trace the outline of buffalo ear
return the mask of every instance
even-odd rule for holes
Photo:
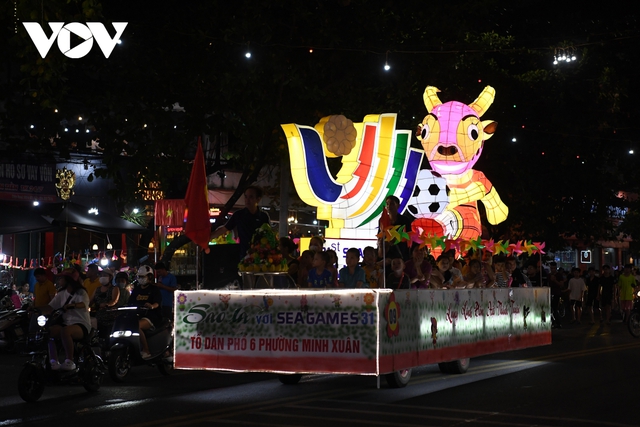
[[[483,130],[485,134],[493,135],[492,134],[496,131],[498,124],[497,122],[488,120],[490,121],[483,121]]]

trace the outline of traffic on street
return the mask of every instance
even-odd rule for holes
[[[435,364],[415,369],[407,387],[400,389],[391,388],[373,376],[341,375],[305,375],[297,385],[283,385],[275,374],[223,373],[177,370],[171,376],[163,376],[155,368],[137,367],[122,385],[107,378],[98,392],[87,392],[80,386],[69,385],[48,387],[38,403],[27,404],[18,396],[17,383],[21,366],[28,358],[15,354],[1,354],[0,426],[64,424],[68,426],[158,426],[197,425],[320,426],[330,422],[336,425],[451,426],[462,424],[473,426],[520,426],[529,425],[562,426],[590,425],[635,426],[637,422],[634,407],[635,389],[640,373],[635,361],[640,353],[640,341],[632,336],[620,321],[607,325],[585,325],[567,324],[563,329],[554,329],[551,345],[474,358],[466,375],[442,374]]]

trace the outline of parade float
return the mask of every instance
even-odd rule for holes
[[[175,364],[177,368],[279,373],[283,383],[296,383],[302,374],[334,373],[385,376],[391,386],[406,386],[413,367],[437,362],[443,372],[466,372],[471,357],[551,343],[550,296],[548,288],[504,288],[399,290],[389,289],[270,289],[214,290],[175,292]],[[433,253],[454,249],[459,253],[480,249],[495,254],[543,254],[544,243],[527,241],[510,242],[481,239],[481,221],[477,203],[482,202],[488,223],[497,224],[505,220],[509,211],[484,173],[473,169],[487,141],[496,130],[496,122],[480,119],[493,102],[495,91],[488,85],[469,106],[459,101],[440,102],[435,87],[428,86],[423,94],[427,114],[418,126],[417,137],[424,149],[410,147],[412,131],[396,129],[396,114],[368,115],[358,124],[343,116],[327,116],[313,127],[294,124],[282,125],[289,147],[292,178],[301,200],[317,209],[318,218],[328,221],[326,239],[347,242],[379,238],[388,243],[426,246]],[[382,215],[388,195],[399,199],[399,212],[408,212],[415,218],[410,230],[387,223]],[[250,254],[243,269],[261,270],[267,268],[262,256]],[[326,159],[340,156],[342,166],[334,179]]]

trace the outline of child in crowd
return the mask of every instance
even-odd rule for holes
[[[306,250],[301,254],[298,265],[297,278],[296,282],[299,287],[307,287],[309,271],[314,267],[312,267],[314,252],[310,250]]]
[[[282,254],[284,260],[286,261],[288,270],[288,274],[293,281],[297,283],[298,272],[299,266],[299,260],[295,257],[296,245],[289,237],[283,237],[279,239],[279,248]]]
[[[377,253],[376,249],[370,246],[366,246],[363,251],[363,267],[365,274],[365,287],[372,288],[378,288],[382,277],[382,270],[381,266],[377,262]]]
[[[326,252],[316,252],[313,258],[313,267],[309,272],[307,282],[309,288],[324,288],[333,287],[334,280],[331,273],[327,268],[329,257]]]
[[[325,252],[326,252],[328,256],[328,262],[326,268],[331,272],[333,280],[333,286],[338,287],[338,257],[336,251],[328,248]]]
[[[412,258],[405,263],[405,273],[409,276],[412,288],[417,289],[427,289],[429,286],[431,276],[432,266],[426,257],[426,249],[416,244],[412,249]]]
[[[310,240],[308,249],[314,252],[323,251],[324,243],[323,239],[321,237],[317,236],[313,236]]]
[[[484,288],[484,281],[483,277],[481,273],[481,263],[479,259],[474,258],[469,261],[467,271],[463,277],[463,281],[466,285],[467,288]]]
[[[386,283],[385,287],[391,289],[410,289],[411,285],[409,277],[404,271],[405,264],[401,258],[394,258],[391,262],[391,267],[392,271],[387,275],[386,279]]]
[[[339,286],[345,288],[361,288],[365,287],[365,270],[359,266],[360,254],[358,248],[350,248],[346,254],[346,266],[339,270]]]
[[[572,270],[573,277],[568,281],[568,286],[570,302],[572,309],[572,319],[571,323],[575,322],[580,323],[582,311],[582,303],[584,294],[587,290],[586,284],[580,274],[581,272],[579,268],[575,267]]]
[[[502,256],[496,256],[493,262],[493,264],[495,271],[495,283],[493,287],[505,288],[510,286],[510,278],[508,273],[506,270],[506,258]]]
[[[457,287],[462,284],[462,276],[459,270],[451,266],[449,256],[446,254],[441,254],[436,261],[437,267],[431,274],[431,284],[436,288],[442,288],[449,289]]]
[[[527,276],[532,287],[537,287],[541,286],[541,283],[540,272],[536,266],[536,265],[530,263],[527,267]]]

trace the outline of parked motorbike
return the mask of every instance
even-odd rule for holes
[[[48,316],[42,314],[38,311],[33,315],[29,334],[26,342],[27,354],[31,355],[31,360],[26,363],[19,376],[18,383],[18,390],[21,398],[27,402],[35,402],[41,397],[47,384],[81,384],[87,391],[94,392],[100,388],[106,369],[102,360],[91,348],[91,341],[94,331],[90,332],[89,336],[80,341],[74,342],[75,347],[74,354],[76,369],[71,371],[57,370],[52,370],[48,353],[49,328],[62,313],[61,309],[55,311]]]
[[[122,307],[118,309],[121,313],[115,320],[110,336],[111,347],[109,352],[108,365],[110,377],[117,382],[123,382],[133,366],[141,365],[156,366],[163,375],[169,375],[173,370],[173,326],[169,320],[165,319],[162,325],[152,330],[143,331],[139,330],[139,317],[143,317],[148,309],[132,307]],[[145,333],[151,357],[143,360],[141,353],[140,333]]]
[[[29,331],[29,318],[27,309],[27,305],[22,307],[23,308],[8,310],[0,312],[0,350],[9,351],[15,351],[18,343],[24,340]]]
[[[629,331],[634,337],[639,338],[640,336],[640,291],[637,291],[635,295],[631,312],[628,321],[628,327]]]

